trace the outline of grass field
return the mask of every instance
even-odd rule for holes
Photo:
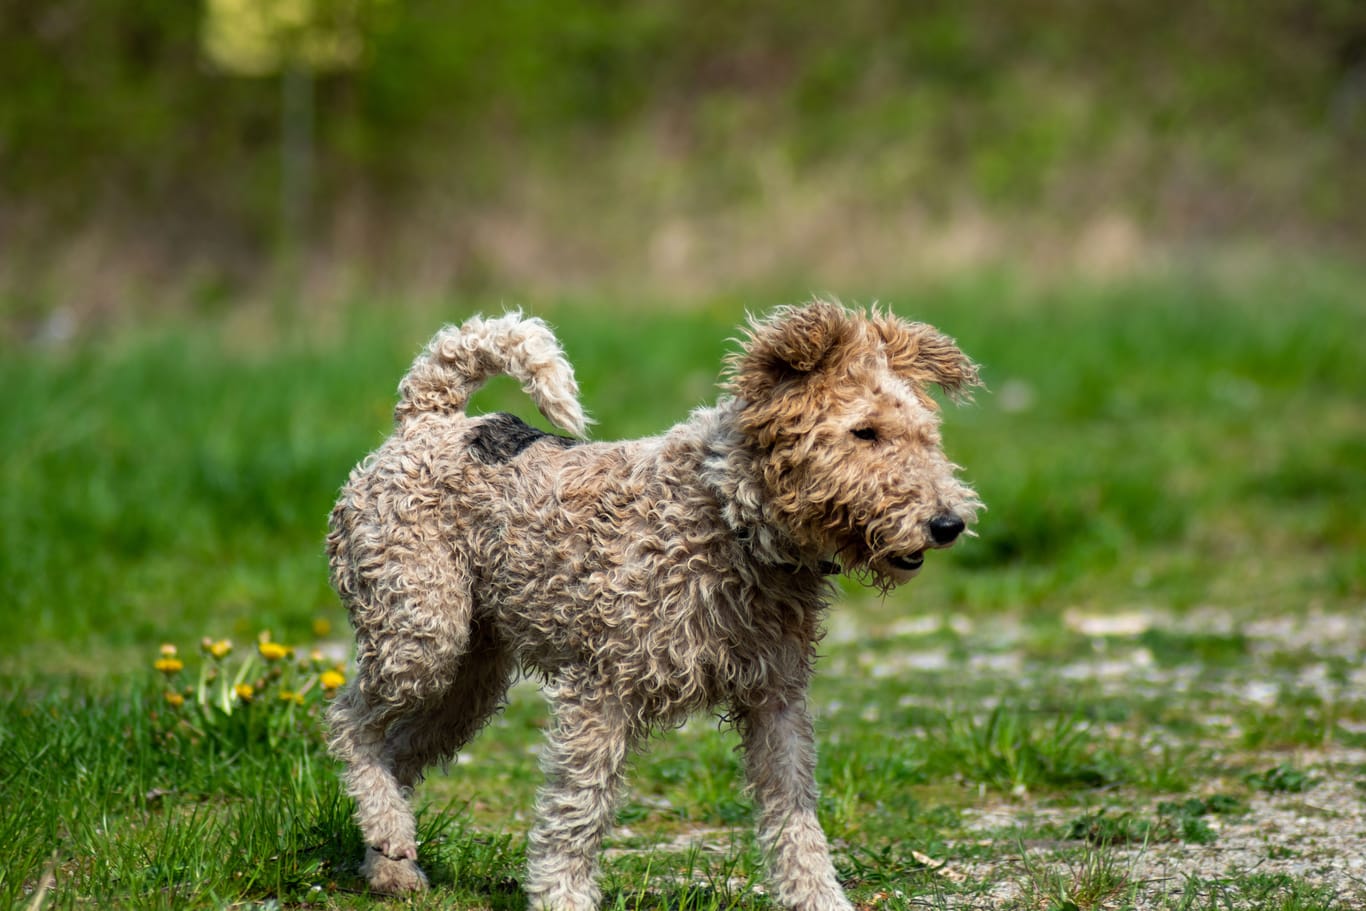
[[[1287,268],[1252,278],[1170,276],[1101,287],[1037,287],[1000,274],[883,296],[901,313],[938,323],[982,363],[989,391],[946,415],[946,445],[989,505],[976,538],[930,560],[921,580],[884,598],[848,585],[832,617],[814,697],[820,721],[822,816],[850,895],[863,907],[1349,909],[1366,902],[1366,610],[1366,274]],[[345,620],[327,587],[321,542],[328,508],[349,467],[385,435],[397,377],[436,325],[500,303],[462,300],[445,305],[371,305],[317,319],[235,320],[122,330],[54,348],[12,347],[0,353],[0,572],[6,605],[0,655],[0,905],[39,908],[381,907],[352,871],[361,848],[317,723],[329,673],[345,672]],[[606,902],[614,908],[766,908],[732,734],[704,717],[660,739],[637,762],[605,865]],[[557,325],[603,439],[659,431],[713,396],[717,366],[742,312],[785,299],[713,299],[681,311],[558,300],[527,304]],[[545,712],[533,687],[520,684],[507,711],[452,767],[422,785],[423,858],[436,890],[410,907],[522,907],[519,878]],[[511,381],[493,383],[475,402],[541,423]],[[200,653],[204,637],[236,643],[225,658]],[[287,658],[257,644],[261,631],[296,650]]]

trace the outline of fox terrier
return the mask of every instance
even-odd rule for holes
[[[330,749],[341,759],[367,849],[362,871],[376,891],[398,893],[426,888],[408,796],[428,766],[449,760],[503,705],[508,687],[520,671],[541,676],[553,712],[524,883],[532,910],[591,911],[600,901],[597,854],[611,822],[627,759],[653,731],[678,725],[692,712],[719,708],[742,736],[745,770],[776,902],[797,911],[849,910],[817,819],[813,732],[806,694],[835,572],[887,589],[916,577],[929,550],[948,547],[964,534],[981,504],[942,451],[934,384],[957,399],[979,384],[977,367],[949,338],[928,325],[820,300],[751,320],[737,351],[726,360],[722,397],[658,437],[590,443],[573,373],[549,327],[517,313],[441,329],[402,380],[393,434],[352,472],[330,517],[330,576],[356,631],[358,673],[329,709]],[[468,398],[498,373],[517,378],[543,415],[573,437],[546,434],[507,414],[467,416]]]

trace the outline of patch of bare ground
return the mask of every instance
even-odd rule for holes
[[[1207,845],[1181,841],[1085,846],[1074,840],[1039,838],[1029,833],[1063,829],[1077,814],[1076,809],[1003,801],[964,811],[964,819],[976,845],[1001,847],[1001,855],[983,860],[943,862],[936,873],[952,884],[979,883],[985,888],[947,896],[944,903],[951,908],[994,908],[1016,904],[1029,907],[1043,875],[1050,874],[1064,881],[1082,878],[1080,855],[1093,854],[1090,864],[1103,863],[1116,881],[1116,895],[1126,896],[1121,904],[1098,903],[1095,907],[1131,907],[1139,911],[1196,906],[1216,890],[1235,908],[1250,879],[1263,882],[1278,877],[1324,891],[1346,908],[1366,906],[1366,805],[1362,789],[1366,750],[1322,750],[1302,766],[1316,783],[1304,793],[1251,794],[1246,812],[1210,821],[1217,837]],[[1247,756],[1250,764],[1269,765],[1286,760],[1284,755]],[[1131,804],[1136,812],[1151,812],[1158,801]]]

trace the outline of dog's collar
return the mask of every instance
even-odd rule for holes
[[[827,576],[838,575],[842,572],[842,568],[837,562],[829,560],[820,560],[815,568],[821,576]],[[779,568],[794,574],[804,569],[810,569],[804,565],[788,563],[783,564],[779,564]]]
[[[768,564],[793,574],[803,570],[814,570],[823,576],[839,575],[842,571],[841,565],[833,560],[821,559],[813,566],[805,562],[786,560],[772,562]],[[742,527],[735,530],[735,536],[741,543],[752,550],[752,545],[756,537],[750,527]]]

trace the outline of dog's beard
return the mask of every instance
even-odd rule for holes
[[[924,566],[926,546],[911,546],[903,548],[876,545],[868,540],[868,535],[856,535],[836,551],[836,560],[842,568],[843,573],[863,585],[877,589],[884,594],[914,578]]]

